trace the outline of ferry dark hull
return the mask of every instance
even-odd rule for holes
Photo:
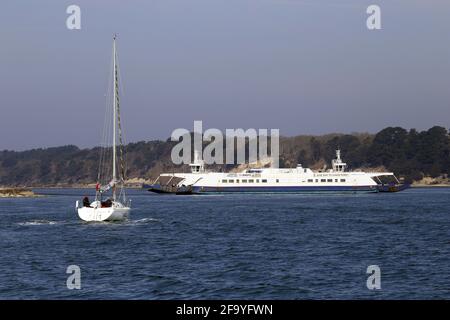
[[[158,185],[151,185],[148,187],[148,191],[160,194],[166,194],[187,195],[191,195],[196,193],[193,189],[192,187],[181,187],[177,188],[169,187]]]
[[[164,188],[164,186],[154,185],[147,189],[152,192],[163,194],[194,194],[217,193],[300,193],[323,192],[349,192],[354,193],[358,192],[367,193],[374,193],[379,192],[378,186],[303,186],[278,186],[274,187],[270,186],[250,187],[198,187],[196,186],[173,189],[175,188]]]
[[[378,186],[379,193],[380,192],[399,192],[407,189],[411,187],[410,186],[409,184],[399,184],[395,185],[382,185]]]

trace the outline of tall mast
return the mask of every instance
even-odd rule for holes
[[[116,110],[117,106],[118,88],[118,79],[116,61],[116,35],[114,35],[113,40],[113,76],[113,93],[113,148],[113,175],[112,180],[114,184],[113,189],[113,199],[115,202],[116,198],[116,190],[115,186],[116,180]]]

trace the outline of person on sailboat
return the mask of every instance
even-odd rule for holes
[[[88,207],[90,206],[90,202],[88,197],[86,195],[83,199],[83,205],[84,207]]]
[[[104,208],[111,207],[112,205],[112,200],[108,198],[106,201],[101,202],[101,207]]]

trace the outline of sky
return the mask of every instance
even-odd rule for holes
[[[423,130],[435,125],[450,126],[450,1],[444,0],[147,0],[70,0],[3,0],[0,5],[0,149],[18,150],[74,144],[84,148],[100,144],[110,67],[113,34],[117,33],[122,86],[121,107],[127,142],[168,138],[176,128],[193,129],[193,120],[203,120],[203,128],[231,128],[280,129],[281,135],[369,132],[374,133],[388,126],[398,126]],[[366,9],[372,3],[381,7],[382,30],[368,30]],[[66,27],[67,7],[73,3],[81,8],[81,30],[70,30]]]

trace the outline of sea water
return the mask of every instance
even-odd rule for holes
[[[87,223],[80,220],[75,212],[75,202],[93,191],[78,189],[41,189],[35,191],[46,196],[38,198],[0,199],[0,298],[7,299],[311,299],[450,299],[450,188],[417,188],[398,193],[360,194],[223,194],[190,196],[156,195],[143,190],[129,190],[133,205],[129,221],[118,223]],[[381,289],[369,290],[367,267],[378,265]],[[79,266],[79,289],[70,289],[68,266]]]

